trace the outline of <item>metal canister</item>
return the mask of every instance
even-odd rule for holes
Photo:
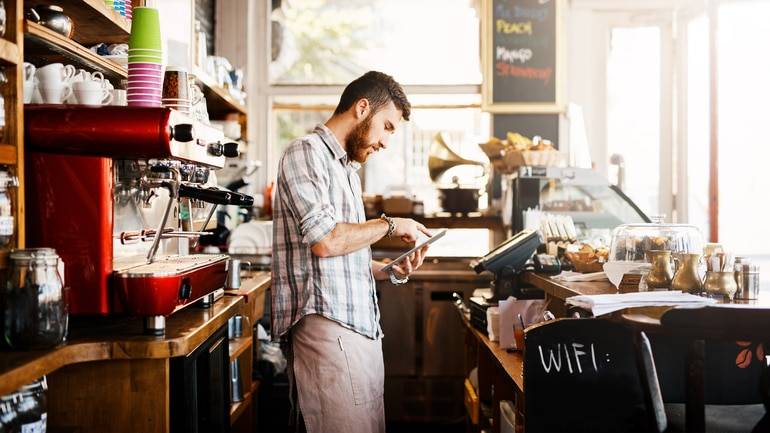
[[[735,267],[735,277],[738,287],[735,297],[736,300],[754,300],[759,298],[760,283],[759,266],[750,262],[750,261],[744,258],[740,263],[736,262]]]

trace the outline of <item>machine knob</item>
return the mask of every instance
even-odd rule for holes
[[[210,143],[208,147],[208,153],[216,157],[222,156],[224,150],[224,146],[220,143],[218,142],[214,142],[216,143]]]
[[[224,148],[223,153],[225,157],[231,158],[235,158],[239,156],[238,145],[238,143],[234,142],[228,142],[224,144]]]
[[[171,128],[172,132],[171,136],[172,140],[175,140],[179,142],[189,142],[194,140],[193,131],[193,124],[179,124]]]

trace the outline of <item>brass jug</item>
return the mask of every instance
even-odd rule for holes
[[[698,266],[700,262],[701,254],[697,253],[680,253],[674,255],[674,259],[677,263],[677,269],[672,280],[672,289],[693,294],[699,294],[702,290],[702,282],[698,272]]]
[[[648,288],[670,288],[672,280],[671,255],[671,250],[646,250],[645,254],[652,267],[646,277],[646,281]]]
[[[731,301],[737,290],[737,284],[734,276],[734,272],[707,272],[704,284],[704,288],[709,296],[722,297],[727,301]]]

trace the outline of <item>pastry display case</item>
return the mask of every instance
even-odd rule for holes
[[[649,218],[631,199],[599,173],[592,170],[577,168],[543,167],[524,166],[519,168],[517,173],[508,178],[510,182],[504,182],[506,189],[503,216],[505,225],[510,227],[513,233],[517,233],[526,227],[525,219],[526,211],[536,208],[545,213],[572,217],[576,228],[578,240],[601,238],[604,245],[609,244],[613,229],[623,224],[637,224],[650,222]]]

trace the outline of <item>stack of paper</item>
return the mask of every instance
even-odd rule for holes
[[[563,271],[557,275],[552,277],[552,279],[567,282],[577,282],[600,281],[607,281],[608,278],[605,272],[583,273],[568,271]]]
[[[592,312],[594,316],[599,316],[627,308],[639,307],[662,306],[678,306],[683,305],[692,306],[712,304],[717,300],[702,297],[677,291],[650,291],[646,292],[615,294],[589,295],[574,296],[566,299],[566,304],[585,309]]]

